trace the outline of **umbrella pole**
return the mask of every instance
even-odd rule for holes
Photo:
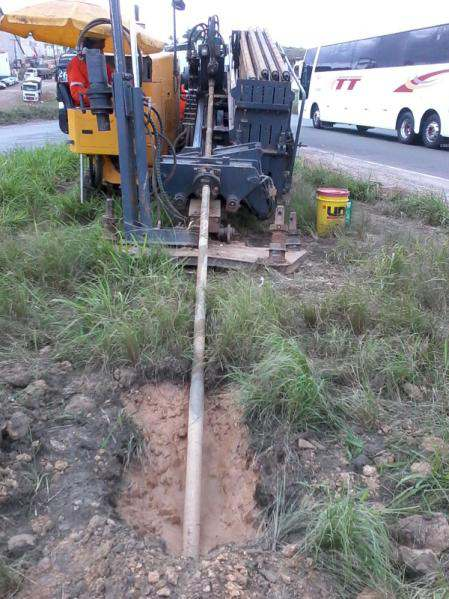
[[[80,179],[80,203],[84,205],[84,158],[83,154],[79,154],[80,162],[79,167]]]

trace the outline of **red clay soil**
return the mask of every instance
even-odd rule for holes
[[[118,510],[122,518],[139,533],[159,536],[165,541],[169,552],[179,555],[182,545],[182,522],[184,498],[185,464],[187,442],[188,388],[165,383],[159,385],[149,384],[124,396],[122,400],[128,413],[133,419],[143,434],[148,446],[140,463],[131,467],[124,479],[122,492],[118,500]],[[247,432],[241,422],[241,414],[230,392],[206,399],[203,458],[203,486],[201,530],[201,553],[205,554],[215,547],[229,543],[241,544],[256,537],[257,510],[254,494],[258,478],[254,465],[249,458]]]

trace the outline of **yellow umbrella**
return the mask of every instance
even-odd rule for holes
[[[0,30],[14,34],[21,37],[27,37],[30,33],[34,39],[38,41],[75,48],[80,33],[87,24],[97,18],[109,18],[109,12],[105,7],[83,0],[55,0],[36,4],[4,14],[0,19]],[[139,48],[143,54],[149,54],[159,52],[163,49],[164,43],[149,36],[143,31],[138,31],[137,35]],[[106,39],[105,52],[113,53],[111,29],[107,24],[95,28],[90,35]],[[129,52],[129,44],[125,43],[126,52]]]

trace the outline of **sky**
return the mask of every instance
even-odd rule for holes
[[[413,0],[376,0],[369,2],[361,0],[323,0],[312,2],[296,0],[185,0],[186,12],[178,12],[178,37],[191,26],[206,20],[211,14],[219,14],[222,32],[227,35],[234,29],[246,29],[252,27],[266,27],[278,42],[286,46],[312,47],[317,45],[365,37],[431,25],[449,22],[449,0],[434,0],[430,3]],[[147,24],[147,29],[150,34],[159,39],[166,40],[172,33],[171,0],[140,0],[141,17]],[[4,11],[25,6],[36,2],[36,0],[0,0],[0,6]],[[121,0],[124,12],[137,0]],[[88,0],[99,4],[104,0]]]

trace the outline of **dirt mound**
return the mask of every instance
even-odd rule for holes
[[[139,533],[157,535],[165,541],[169,551],[176,554],[181,552],[186,450],[187,443],[188,389],[168,383],[158,385],[148,384],[140,389],[125,395],[122,399],[127,411],[142,432],[147,442],[146,452],[140,464],[134,464],[125,477],[117,507],[122,518]],[[203,487],[201,549],[203,555],[216,546],[233,542],[239,544],[255,538],[257,511],[254,495],[258,477],[253,464],[249,459],[246,431],[240,422],[241,416],[230,394],[223,394],[206,400],[203,459]]]

